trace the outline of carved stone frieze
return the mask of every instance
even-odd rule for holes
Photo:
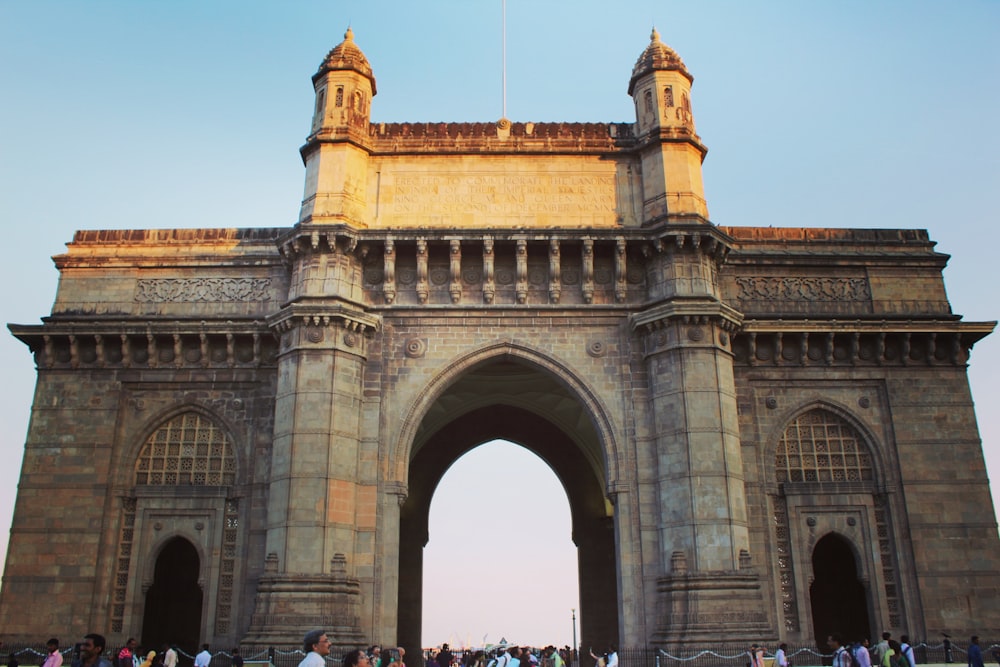
[[[271,280],[267,278],[203,278],[171,279],[141,279],[136,282],[135,302],[146,303],[187,302],[238,302],[265,301],[271,299]]]
[[[738,299],[742,302],[766,300],[791,301],[867,301],[871,299],[871,288],[866,278],[792,277],[737,277],[736,282],[739,288]]]

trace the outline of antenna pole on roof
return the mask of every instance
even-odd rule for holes
[[[507,118],[506,109],[506,0],[502,0],[502,113],[501,118]]]

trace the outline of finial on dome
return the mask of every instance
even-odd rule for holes
[[[660,40],[660,35],[655,26],[652,29],[650,38],[652,43],[653,42],[659,42]]]
[[[354,34],[352,29],[349,25],[344,35],[345,42],[346,41],[353,41]]]

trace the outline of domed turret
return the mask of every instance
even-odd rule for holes
[[[353,31],[348,28],[341,43],[334,47],[326,56],[312,79],[316,95],[316,105],[311,132],[327,133],[341,131],[351,128],[366,134],[370,115],[370,102],[376,93],[375,78],[369,61],[354,41]]]
[[[366,77],[370,82],[372,95],[376,94],[376,84],[372,69],[368,60],[364,54],[354,41],[353,30],[349,27],[345,33],[343,42],[334,47],[327,55],[313,78],[314,83],[326,73],[332,71],[353,71]]]
[[[670,128],[679,133],[694,133],[694,121],[691,113],[690,90],[693,78],[677,53],[661,41],[659,33],[653,28],[650,43],[639,57],[633,69],[627,93],[635,99],[638,130],[645,133],[662,128]]]
[[[661,41],[659,33],[653,28],[649,44],[635,63],[627,91],[634,101],[636,113],[636,135],[644,145],[642,152],[644,195],[643,223],[654,224],[663,220],[695,217],[706,221],[708,215],[704,197],[701,173],[701,163],[707,151],[696,133],[690,98],[692,76],[677,53]]]
[[[676,71],[688,79],[689,83],[693,83],[693,77],[687,70],[681,58],[675,51],[660,40],[660,36],[657,30],[653,27],[650,43],[639,57],[633,69],[627,94],[632,95],[637,80],[644,75],[654,71]]]
[[[315,94],[315,104],[310,134],[301,152],[306,168],[306,183],[299,221],[348,223],[362,226],[366,209],[365,191],[358,186],[358,174],[365,174],[367,170],[371,101],[376,93],[375,79],[369,61],[354,41],[353,31],[348,28],[341,43],[331,49],[312,78]]]

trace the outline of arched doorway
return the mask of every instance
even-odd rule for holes
[[[549,465],[565,489],[571,511],[573,541],[577,547],[580,597],[580,645],[604,646],[618,641],[618,598],[614,519],[612,509],[605,495],[605,462],[591,418],[576,397],[547,373],[509,357],[480,366],[464,376],[440,396],[424,418],[411,451],[406,500],[400,509],[399,585],[398,598],[398,640],[408,651],[421,649],[423,549],[428,540],[428,517],[433,492],[451,464],[475,446],[496,439],[511,441],[533,452]]]
[[[831,533],[820,539],[813,551],[812,561],[814,580],[810,587],[811,605],[815,638],[818,646],[826,650],[826,636],[838,632],[845,642],[871,636],[866,589],[859,579],[855,553],[850,543],[841,536]]]
[[[477,446],[450,465],[435,491],[429,515],[429,540],[424,550],[423,644],[428,645],[477,646],[496,643],[502,638],[516,644],[573,646],[571,610],[579,610],[579,578],[568,497],[554,472],[535,453],[509,441],[496,440]]]
[[[164,546],[157,558],[154,571],[154,580],[146,595],[141,640],[141,646],[158,649],[165,643],[175,644],[187,651],[193,651],[199,646],[203,595],[198,583],[200,560],[195,547],[186,539],[175,537]]]

